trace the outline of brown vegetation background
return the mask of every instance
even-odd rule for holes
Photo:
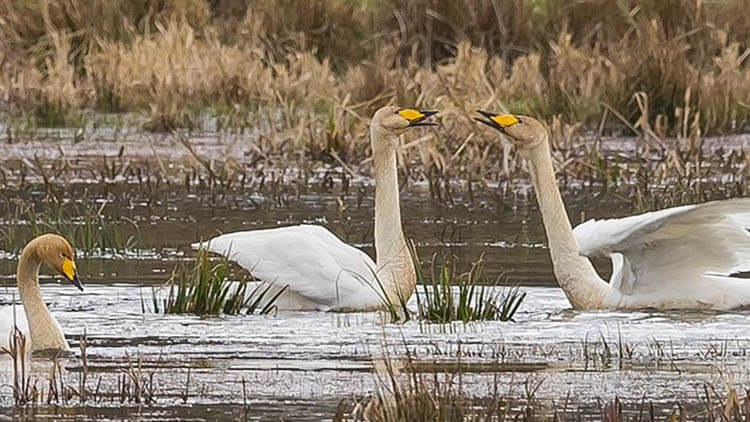
[[[474,132],[470,113],[478,107],[537,115],[547,120],[559,137],[575,132],[581,125],[653,137],[687,137],[747,131],[750,118],[750,13],[744,0],[469,0],[460,2],[444,0],[376,1],[370,0],[58,0],[0,0],[0,100],[8,116],[24,116],[36,126],[67,126],[81,124],[81,112],[134,112],[144,115],[144,126],[155,131],[198,126],[205,116],[217,116],[220,128],[262,128],[266,137],[280,136],[275,130],[290,130],[283,136],[311,152],[334,151],[343,156],[366,147],[366,120],[374,109],[388,102],[439,109],[457,148]]]

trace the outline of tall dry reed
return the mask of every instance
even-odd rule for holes
[[[157,130],[199,126],[206,115],[221,115],[223,126],[260,128],[261,142],[272,150],[294,148],[312,154],[332,152],[347,162],[367,150],[366,119],[374,109],[387,102],[441,108],[445,129],[418,143],[419,154],[440,170],[456,161],[455,151],[469,155],[462,162],[472,166],[493,148],[471,125],[469,112],[478,106],[538,115],[565,128],[581,123],[645,135],[686,137],[747,130],[750,119],[750,20],[743,1],[708,2],[697,0],[640,1],[472,0],[460,4],[443,0],[419,0],[396,3],[340,0],[288,1],[187,0],[119,2],[70,0],[60,2],[0,0],[0,96],[12,114],[34,114],[39,125],[68,125],[69,115],[83,109],[136,112],[146,115],[148,127]],[[480,173],[495,170],[475,168]]]

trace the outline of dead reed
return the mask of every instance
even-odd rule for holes
[[[750,393],[738,391],[731,383],[727,385],[726,393],[722,393],[713,384],[704,383],[702,390],[693,402],[682,398],[654,398],[655,402],[645,394],[641,399],[627,400],[617,397],[610,400],[589,402],[576,402],[574,398],[568,397],[560,402],[539,397],[537,393],[544,380],[536,381],[530,377],[514,382],[522,394],[505,394],[500,391],[512,390],[513,386],[502,382],[495,373],[494,388],[488,397],[474,397],[461,380],[470,374],[469,366],[459,361],[455,363],[457,369],[450,373],[440,373],[437,368],[425,370],[423,364],[407,350],[405,358],[397,359],[387,355],[375,362],[373,375],[376,380],[376,390],[372,395],[341,401],[334,420],[341,421],[395,422],[446,421],[538,421],[583,420],[596,419],[610,422],[629,421],[644,422],[702,420],[736,422],[747,421],[750,416]]]
[[[316,0],[302,7],[297,1],[257,2],[188,0],[120,2],[68,0],[57,2],[1,0],[0,5],[0,98],[7,106],[7,142],[43,137],[42,126],[74,126],[73,143],[96,137],[96,126],[123,126],[95,112],[136,112],[135,125],[158,131],[186,128],[209,131],[229,140],[225,157],[202,157],[183,130],[173,135],[191,155],[176,166],[157,156],[149,160],[109,159],[89,169],[76,168],[65,158],[56,161],[30,160],[0,168],[0,183],[7,184],[38,177],[46,186],[63,183],[71,174],[108,183],[116,180],[135,183],[155,197],[167,185],[209,191],[220,201],[228,190],[264,189],[283,205],[285,184],[293,190],[314,171],[312,163],[339,165],[355,174],[369,171],[368,116],[380,105],[391,102],[441,109],[442,128],[405,134],[400,159],[410,180],[428,180],[432,197],[451,204],[495,183],[510,200],[516,195],[507,181],[526,174],[520,159],[499,141],[497,134],[474,126],[469,113],[479,106],[537,115],[548,121],[562,186],[578,184],[625,198],[639,210],[747,194],[750,154],[741,149],[706,152],[702,147],[703,135],[747,131],[750,118],[750,51],[747,43],[750,27],[743,1],[709,2],[694,0],[645,1],[512,1],[472,0],[459,5],[445,0],[424,0],[396,3],[332,0]],[[605,150],[603,140],[621,135],[636,135],[635,148],[625,154]],[[292,181],[254,172],[260,167],[274,171],[292,166],[309,172]],[[229,154],[236,144],[243,145],[244,156]],[[718,190],[709,182],[720,180]]]
[[[37,385],[27,374],[27,364],[26,337],[15,324],[14,319],[13,329],[9,332],[8,344],[7,348],[0,348],[0,355],[5,354],[11,359],[13,371],[13,385],[11,387],[13,394],[14,403],[18,406],[22,406],[33,402],[38,392]],[[14,311],[14,318],[15,320],[15,308]]]
[[[55,354],[51,361],[49,374],[45,380],[36,376],[27,375],[26,336],[17,328],[10,333],[9,348],[0,348],[0,355],[4,354],[10,357],[13,367],[13,385],[9,386],[13,390],[14,405],[20,408],[44,405],[65,406],[74,406],[74,400],[77,396],[79,407],[92,403],[100,403],[107,399],[111,402],[143,404],[147,405],[155,403],[157,393],[154,378],[154,372],[146,373],[143,369],[142,358],[140,354],[134,362],[128,354],[124,359],[127,366],[123,366],[121,373],[116,374],[116,389],[105,391],[101,389],[103,377],[99,376],[95,389],[90,389],[87,383],[89,372],[87,352],[88,343],[86,333],[80,337],[80,346],[81,356],[78,389],[68,382],[67,370]],[[40,387],[39,383],[47,384],[47,388]]]
[[[745,130],[750,116],[750,68],[748,64],[750,25],[742,0],[708,3],[700,0],[624,1],[587,0],[573,3],[558,0],[516,1],[473,0],[459,4],[445,0],[424,0],[396,3],[332,0],[317,0],[303,6],[294,1],[258,2],[188,0],[120,2],[69,0],[58,2],[2,0],[0,11],[5,18],[0,24],[0,94],[13,113],[32,113],[38,125],[74,124],[69,117],[84,108],[112,111],[134,111],[147,114],[149,128],[195,127],[206,112],[222,115],[222,124],[232,127],[254,127],[259,116],[264,117],[265,134],[275,136],[280,128],[297,128],[293,141],[312,152],[332,147],[344,158],[347,133],[363,139],[361,119],[385,101],[428,105],[448,111],[446,120],[466,121],[466,112],[478,106],[491,106],[553,118],[560,115],[567,124],[608,122],[605,111],[614,111],[638,130],[652,130],[661,136],[680,134],[694,126],[707,133]],[[649,120],[643,120],[639,94],[649,96]],[[459,142],[466,139],[467,129],[455,136]]]

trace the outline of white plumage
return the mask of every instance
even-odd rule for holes
[[[0,311],[0,349],[9,349],[9,339],[15,325],[28,340],[29,338],[29,333],[28,324],[24,310],[23,305],[19,304],[14,306],[12,305],[4,306]],[[14,308],[15,310],[15,321],[14,318]]]
[[[230,233],[216,237],[207,242],[192,244],[193,248],[205,247],[209,251],[223,255],[236,262],[257,278],[281,288],[288,285],[288,291],[283,294],[276,305],[281,309],[339,310],[377,307],[381,302],[381,294],[375,279],[376,263],[364,252],[345,243],[324,227],[312,225],[298,225],[278,228]]]
[[[613,262],[610,286],[620,292],[620,301],[616,306],[627,307],[711,308],[726,309],[750,305],[750,280],[731,276],[736,273],[750,270],[750,198],[742,198],[677,207],[618,219],[590,220],[576,227],[574,233],[581,254],[589,257],[599,254],[610,256]]]

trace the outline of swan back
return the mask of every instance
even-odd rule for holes
[[[372,259],[362,251],[345,243],[324,227],[313,225],[299,225],[277,228],[230,233],[216,237],[207,242],[191,244],[194,249],[202,247],[235,261],[250,272],[256,278],[281,287],[289,285],[289,291],[307,299],[303,307],[291,302],[285,307],[283,301],[279,304],[281,309],[317,309],[322,310],[367,308],[379,303],[376,287],[372,281],[377,267]]]

